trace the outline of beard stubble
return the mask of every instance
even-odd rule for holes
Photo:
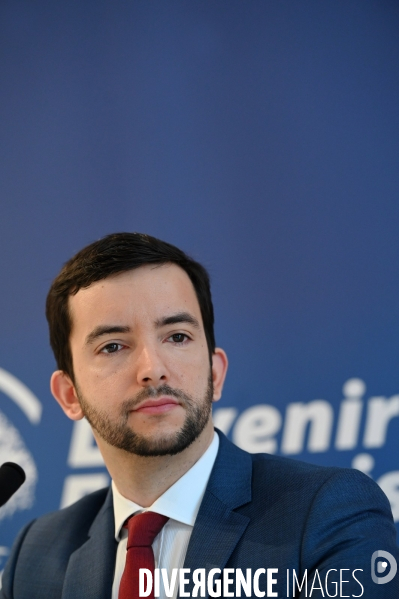
[[[210,372],[204,397],[199,401],[179,389],[175,389],[165,384],[156,388],[152,387],[144,388],[133,398],[125,401],[121,406],[121,415],[118,422],[113,422],[105,412],[97,409],[88,402],[77,385],[74,386],[83,412],[89,423],[102,439],[112,446],[143,457],[153,457],[171,455],[176,455],[184,450],[196,440],[204,429],[210,418],[213,398],[213,380]],[[160,397],[166,395],[177,398],[186,410],[185,420],[180,430],[170,434],[160,435],[155,438],[149,438],[131,429],[128,425],[129,414],[138,404],[147,399]]]

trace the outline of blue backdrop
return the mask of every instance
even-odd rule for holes
[[[239,445],[251,451],[269,451],[316,463],[361,468],[378,482],[390,498],[395,518],[399,524],[399,320],[398,315],[399,193],[399,4],[393,0],[318,1],[155,0],[70,2],[5,0],[0,5],[1,120],[0,307],[0,462],[16,460],[25,467],[29,480],[6,506],[0,509],[0,571],[19,527],[35,516],[60,507],[109,480],[88,428],[68,421],[50,395],[48,381],[55,364],[48,343],[43,303],[49,286],[64,261],[83,246],[109,232],[125,230],[147,232],[180,246],[209,268],[213,283],[217,341],[229,354],[230,366],[224,397],[215,410],[215,422]]]

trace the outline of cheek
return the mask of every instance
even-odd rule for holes
[[[204,360],[199,360],[195,362],[192,361],[188,364],[182,364],[181,367],[175,370],[175,374],[172,378],[177,381],[178,386],[184,388],[195,396],[201,395],[207,387],[210,373],[210,368],[209,361],[204,363]],[[172,381],[172,385],[173,387],[173,379]]]
[[[122,352],[120,354],[108,357],[104,355],[98,355],[90,359],[82,360],[81,365],[81,372],[83,377],[88,381],[107,384],[109,382],[112,384],[118,384],[118,381],[132,376],[132,365],[128,355]]]

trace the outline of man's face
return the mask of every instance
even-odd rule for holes
[[[110,277],[95,283],[70,298],[70,309],[72,321],[71,347],[75,377],[75,395],[79,401],[82,414],[75,413],[75,418],[85,415],[92,426],[99,444],[107,444],[140,455],[149,456],[175,454],[185,449],[210,425],[211,402],[220,397],[221,385],[212,386],[215,374],[210,365],[209,354],[199,304],[192,284],[187,274],[175,264],[159,266],[146,266]]]

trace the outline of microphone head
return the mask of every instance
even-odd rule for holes
[[[0,467],[0,507],[3,506],[25,481],[26,477],[24,470],[17,463],[7,462]]]

